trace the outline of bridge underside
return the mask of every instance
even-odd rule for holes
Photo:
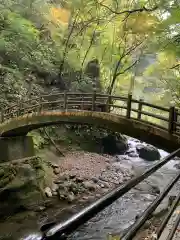
[[[58,124],[72,123],[81,124],[88,124],[97,126],[112,130],[129,136],[134,137],[158,147],[167,151],[172,151],[178,148],[180,144],[179,143],[180,141],[178,136],[169,134],[167,131],[150,124],[141,121],[130,119],[117,115],[103,112],[83,111],[79,111],[50,111],[42,112],[38,114],[30,114],[9,120],[0,125],[0,132],[1,138],[20,136],[26,135],[29,131],[43,127]]]

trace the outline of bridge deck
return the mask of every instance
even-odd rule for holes
[[[155,105],[139,100],[133,99],[131,94],[127,97],[121,96],[110,96],[105,94],[93,93],[64,93],[58,94],[53,94],[34,98],[27,101],[21,102],[5,109],[2,109],[1,114],[0,135],[2,137],[9,137],[27,134],[27,132],[37,128],[49,125],[63,123],[63,114],[67,116],[66,123],[70,122],[90,124],[98,125],[101,127],[106,127],[111,129],[116,125],[115,131],[119,131],[127,135],[138,138],[142,140],[150,143],[160,148],[168,150],[170,152],[178,148],[180,141],[180,125],[179,120],[180,112],[174,107],[169,108]]]

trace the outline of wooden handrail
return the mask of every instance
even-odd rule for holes
[[[166,107],[160,106],[145,102],[141,99],[139,100],[132,98],[132,95],[128,95],[128,97],[122,96],[118,96],[95,92],[88,93],[76,92],[77,93],[69,92],[58,93],[48,94],[32,98],[28,100],[13,105],[1,110],[1,123],[2,123],[9,119],[21,116],[30,112],[40,113],[41,111],[56,110],[62,109],[63,110],[73,109],[95,111],[99,111],[100,108],[102,111],[109,112],[116,110],[115,113],[121,115],[118,113],[118,109],[126,109],[126,114],[122,116],[130,119],[132,118],[144,122],[141,116],[149,116],[154,118],[168,123],[166,129],[170,134],[178,133],[176,129],[180,125],[177,121],[177,119],[180,114],[177,108],[173,107],[168,108]],[[158,110],[164,114],[165,113],[169,115],[166,117],[159,114],[156,114],[153,112],[154,108]],[[152,108],[152,111],[146,111],[146,107]],[[136,109],[133,104],[138,104]],[[121,105],[117,104],[120,100]],[[159,127],[164,128],[163,126],[158,125]],[[151,123],[149,120],[145,122]],[[137,115],[135,118],[133,114]],[[54,100],[49,100],[52,98]]]

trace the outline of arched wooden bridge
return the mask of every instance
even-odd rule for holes
[[[167,107],[158,106],[139,100],[133,99],[131,94],[125,97],[123,96],[111,96],[104,94],[100,94],[95,92],[91,93],[79,93],[66,92],[41,96],[22,102],[21,102],[1,111],[0,137],[6,137],[21,136],[25,135],[30,131],[45,126],[64,123],[74,123],[98,125],[98,126],[108,128],[153,144],[157,146],[171,151],[177,148],[180,142],[180,136],[178,118],[180,114],[175,107],[165,108]]]
[[[75,230],[126,193],[149,176],[159,169],[176,156],[180,154],[180,150],[179,146],[180,140],[180,136],[178,119],[179,115],[178,109],[174,107],[167,108],[150,104],[140,100],[133,99],[131,94],[127,97],[117,96],[109,96],[104,94],[92,93],[66,93],[48,95],[35,98],[27,101],[21,102],[1,111],[0,137],[1,143],[0,145],[2,149],[1,160],[6,160],[11,155],[15,154],[19,149],[19,156],[24,156],[28,149],[32,153],[28,142],[25,135],[31,130],[54,124],[67,123],[83,123],[96,125],[107,128],[144,140],[167,150],[178,149],[156,163],[142,174],[135,177],[105,195],[79,212],[63,222],[53,222],[43,225],[36,239],[33,235],[33,239],[49,240],[58,239],[65,239]],[[149,218],[156,208],[167,195],[180,178],[180,173],[177,174],[149,206],[122,236],[119,235],[117,239],[132,240],[138,231]],[[180,221],[180,214],[176,219],[166,239],[167,234],[164,230],[169,220],[174,213],[180,201],[180,193],[178,193],[171,207],[161,223],[160,227],[156,230],[154,239],[165,240],[172,240]],[[2,156],[6,151],[7,155]],[[22,137],[22,141],[17,139]],[[15,140],[11,142],[14,136]],[[153,121],[155,118],[156,124]],[[20,144],[17,147],[16,143]],[[13,154],[11,148],[13,148]]]

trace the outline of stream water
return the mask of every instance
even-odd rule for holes
[[[142,183],[118,200],[101,212],[88,222],[81,227],[73,234],[67,239],[72,240],[91,240],[89,239],[98,240],[103,240],[107,239],[108,234],[122,233],[125,230],[135,221],[136,216],[142,213],[155,198],[155,196],[151,192],[152,186],[157,186],[161,191],[177,173],[179,171],[174,166],[179,160],[172,160],[164,166],[147,179]],[[48,216],[46,215],[42,215],[40,220],[38,217],[37,221],[27,220],[20,222],[8,222],[0,223],[0,239],[19,239],[22,234],[23,236],[21,239],[27,240],[38,239],[36,232],[38,230],[38,226],[47,220]],[[128,167],[132,168],[135,174],[139,174],[156,162],[149,162],[139,158],[140,157],[130,157],[126,155],[119,156],[121,163],[123,163],[126,168]],[[51,212],[51,220],[53,215],[61,220],[68,216],[61,216],[58,212],[58,208],[54,208]],[[136,145],[139,143],[133,139],[129,139],[129,145],[132,151],[136,152]],[[175,195],[180,188],[180,184],[176,184],[176,186],[171,190],[170,195]],[[162,158],[163,157],[169,154],[162,150],[159,150]],[[77,207],[74,212],[78,211]]]
[[[73,235],[69,237],[69,240],[91,240],[89,239],[98,240],[105,240],[109,234],[120,234],[126,230],[130,225],[134,223],[136,216],[141,214],[155,198],[154,194],[149,194],[149,190],[151,186],[157,186],[161,192],[164,188],[177,173],[178,171],[174,166],[179,160],[172,160],[164,166],[143,182],[143,184],[139,184],[136,189],[132,190],[101,212],[87,223],[79,229]],[[128,157],[123,161],[120,155],[121,161],[126,167],[128,163],[128,165],[133,167],[135,174],[139,174],[147,169],[151,165],[155,163],[145,161],[139,157],[135,158]],[[180,189],[180,182],[170,191],[169,195],[176,195],[178,190]],[[137,142],[132,139],[129,142],[130,148],[136,152],[136,148]],[[168,153],[164,151],[159,149],[162,158],[168,155]]]

